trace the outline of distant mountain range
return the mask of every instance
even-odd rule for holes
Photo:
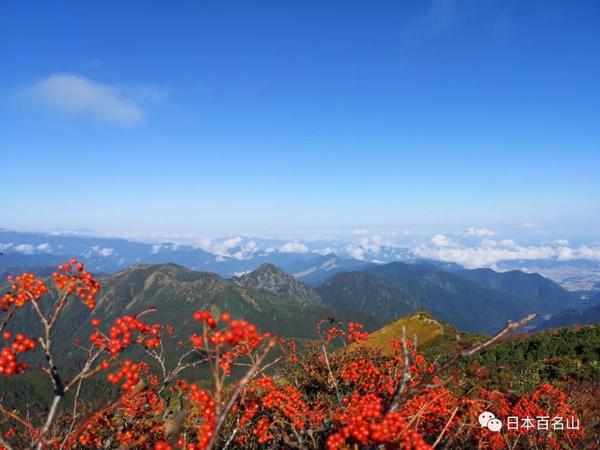
[[[567,309],[580,308],[582,299],[564,290],[551,281],[537,275],[518,272],[468,271],[449,272],[430,264],[391,263],[364,267],[363,271],[338,272],[320,286],[313,288],[271,264],[264,264],[254,271],[228,279],[214,273],[194,271],[174,264],[137,265],[114,274],[101,277],[102,288],[94,314],[109,321],[122,314],[135,314],[151,307],[157,307],[156,320],[180,324],[183,333],[191,331],[195,325],[191,320],[194,310],[210,309],[217,314],[224,310],[255,323],[263,329],[288,337],[311,339],[315,337],[315,324],[325,316],[339,320],[363,322],[368,329],[374,329],[398,318],[422,310],[429,311],[435,319],[451,324],[459,330],[474,333],[494,333],[504,326],[507,320],[516,320],[533,311],[550,316]],[[67,343],[75,337],[86,337],[91,330],[89,324],[90,314],[85,307],[77,302],[72,302],[65,308],[64,329],[69,330],[60,338]],[[27,328],[30,318],[24,317],[21,325]]]
[[[334,273],[345,270],[356,270],[371,264],[367,262],[341,258],[333,254],[323,254],[305,251],[277,251],[273,248],[259,249],[248,243],[234,239],[230,242],[225,241],[213,246],[211,253],[197,246],[168,243],[153,244],[115,238],[41,233],[27,233],[4,230],[0,230],[0,276],[24,270],[42,272],[72,257],[76,257],[86,262],[87,267],[96,273],[108,274],[117,272],[137,264],[157,264],[174,263],[198,271],[214,272],[226,277],[230,277],[254,270],[263,264],[270,263],[282,268],[286,272],[311,285],[319,284]]]
[[[499,329],[509,320],[516,320],[529,313],[550,314],[582,304],[579,296],[567,292],[555,283],[536,274],[527,274],[520,272],[499,273],[489,270],[483,272],[462,270],[449,272],[430,264],[407,264],[398,262],[365,268],[363,272],[349,272],[336,274],[317,289],[325,303],[337,307],[342,306],[388,317],[398,317],[422,309],[429,311],[438,319],[451,324],[464,331],[490,333]]]
[[[467,270],[457,264],[437,261],[392,262],[385,264],[341,258],[334,254],[326,254],[268,251],[245,251],[250,257],[219,256],[190,245],[140,243],[122,239],[12,232],[0,229],[0,237],[4,250],[0,260],[0,275],[30,270],[42,275],[49,275],[55,266],[72,256],[80,257],[92,271],[104,275],[104,288],[101,303],[120,312],[130,310],[133,305],[159,305],[166,302],[181,302],[181,292],[189,293],[191,308],[214,306],[218,308],[226,307],[257,322],[263,321],[269,330],[288,334],[295,337],[311,337],[310,332],[298,330],[297,316],[308,315],[312,320],[323,314],[335,314],[355,320],[359,317],[377,325],[420,310],[429,311],[435,319],[448,323],[463,331],[479,333],[493,333],[504,325],[507,320],[514,320],[535,311],[547,320],[540,319],[532,327],[549,327],[552,323],[569,324],[586,317],[595,317],[593,311],[586,315],[582,311],[600,303],[600,290],[571,292],[539,274],[515,270],[503,272],[486,269]],[[228,248],[229,254],[237,254],[245,244],[235,241]],[[178,307],[178,313],[191,311],[184,302]],[[117,296],[115,284],[124,283],[128,288],[119,289]],[[206,286],[219,286],[214,296]]]
[[[198,326],[192,319],[193,312],[200,309],[209,309],[216,315],[228,310],[235,318],[243,318],[258,325],[260,329],[290,338],[311,339],[316,338],[316,323],[326,317],[344,321],[357,321],[363,323],[368,330],[375,330],[390,320],[359,311],[349,311],[342,308],[336,309],[323,304],[312,288],[299,282],[276,267],[268,265],[261,266],[257,271],[239,278],[227,279],[213,273],[193,271],[184,267],[171,264],[157,265],[138,265],[108,276],[100,277],[101,289],[95,310],[90,313],[86,306],[75,300],[67,304],[56,329],[60,330],[55,343],[66,345],[76,338],[87,339],[92,330],[90,324],[91,317],[100,317],[107,323],[124,314],[137,314],[149,308],[156,308],[156,313],[147,314],[146,319],[153,322],[177,324],[179,335],[187,335],[198,331]],[[12,325],[15,329],[35,333],[40,332],[31,326],[38,322],[27,314],[14,317]],[[9,288],[5,283],[0,289],[0,294]]]
[[[597,305],[576,309],[568,309],[559,312],[546,318],[542,323],[537,326],[536,330],[542,330],[554,328],[560,328],[575,325],[579,325],[596,324],[600,323],[600,304],[595,304]]]
[[[213,239],[202,239],[192,244],[165,242],[150,243],[110,237],[95,236],[90,234],[61,232],[47,233],[22,232],[0,229],[0,276],[25,269],[43,272],[47,267],[74,256],[85,261],[88,267],[96,273],[111,274],[137,264],[158,264],[171,263],[178,264],[193,270],[215,272],[227,278],[254,270],[264,263],[274,264],[298,279],[312,286],[318,286],[335,273],[362,270],[366,267],[397,261],[412,263],[427,262],[449,272],[464,269],[456,263],[423,259],[418,246],[414,248],[398,246],[384,240],[380,236],[375,240],[359,237],[354,240],[341,242],[328,240],[301,242],[238,236]],[[572,259],[564,260],[551,258],[539,260],[502,260],[493,268],[501,272],[516,270],[528,273],[538,273],[557,282],[568,290],[586,292],[600,289],[600,262],[593,259]],[[583,246],[592,255],[594,249]]]

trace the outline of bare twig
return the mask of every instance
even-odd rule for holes
[[[459,409],[459,407],[456,407],[453,411],[450,417],[446,423],[444,427],[433,444],[432,447],[434,448],[440,443],[442,439],[444,434],[450,425],[450,424],[455,416]]]
[[[229,401],[223,410],[219,413],[217,421],[211,437],[211,439],[206,447],[208,449],[212,449],[229,412],[245,389],[246,385],[253,379],[258,372],[261,364],[264,360],[271,349],[275,344],[275,340],[270,340],[267,346],[261,355],[258,357],[253,365],[244,376],[237,384],[235,389]]]
[[[333,375],[328,356],[325,346],[323,344],[322,348],[325,360],[329,375],[335,390],[338,403],[338,404],[342,404],[341,396],[340,394],[338,385],[334,375]]]
[[[403,325],[402,330],[402,343],[404,359],[404,363],[400,383],[398,387],[395,392],[390,405],[389,410],[393,412],[398,410],[401,404],[401,399],[403,395],[407,388],[411,378],[409,370],[410,360],[406,338],[406,329]]]

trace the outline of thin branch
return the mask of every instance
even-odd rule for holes
[[[39,441],[43,448],[45,448],[48,446],[44,442],[43,437],[38,430],[34,427],[27,421],[21,418],[21,417],[14,413],[5,409],[1,403],[0,405],[0,413],[1,413],[9,417],[18,422],[30,431]]]
[[[338,404],[342,404],[341,396],[339,391],[339,387],[336,380],[334,375],[333,375],[328,356],[325,346],[323,344],[322,348],[325,360],[326,366],[328,370],[329,375],[335,390],[338,403]]]
[[[444,427],[433,444],[432,447],[434,448],[440,443],[442,439],[444,434],[449,427],[451,422],[455,416],[459,409],[459,407],[456,407],[453,411],[450,417],[446,423]]]
[[[260,365],[264,360],[271,349],[276,343],[272,340],[271,340],[261,355],[257,359],[253,366],[238,383],[229,401],[224,409],[220,412],[214,429],[212,434],[211,439],[206,447],[208,449],[212,449],[229,412],[236,402],[238,398],[243,392],[246,386],[254,377],[258,371]]]
[[[409,370],[410,360],[406,338],[406,329],[403,325],[402,330],[402,345],[403,349],[404,361],[403,369],[400,383],[393,396],[390,405],[389,410],[393,412],[398,410],[401,404],[401,399],[403,395],[406,390],[411,378]]]

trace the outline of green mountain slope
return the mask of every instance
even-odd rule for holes
[[[507,320],[516,320],[531,312],[545,313],[540,302],[535,300],[524,300],[499,291],[484,287],[479,284],[429,264],[408,264],[396,262],[367,268],[361,273],[349,273],[337,274],[317,289],[325,304],[361,310],[376,315],[391,317],[398,317],[419,310],[429,310],[436,319],[449,323],[461,330],[476,333],[493,333],[503,327]]]
[[[579,380],[593,383],[597,386],[600,382],[600,325],[591,325],[580,327],[575,326],[528,335],[521,335],[495,346],[483,353],[476,355],[464,363],[466,367],[475,362],[487,370],[487,376],[499,387],[508,391],[527,392],[544,382]]]
[[[316,290],[326,304],[336,308],[348,308],[376,314],[380,316],[397,317],[412,313],[418,309],[419,305],[409,293],[400,286],[394,286],[371,274],[362,272],[345,272],[334,275]]]
[[[461,270],[454,272],[457,275],[475,282],[484,287],[504,293],[516,298],[521,298],[529,302],[543,313],[554,312],[566,309],[579,302],[578,296],[564,289],[556,283],[536,273],[526,273],[521,271],[515,270],[507,272],[496,272],[490,269],[476,269],[472,270]]]
[[[254,323],[263,330],[286,337],[309,339],[316,337],[316,322],[325,317],[332,317],[341,321],[359,321],[370,331],[384,325],[387,320],[359,311],[349,311],[345,308],[337,309],[308,301],[320,302],[320,298],[311,289],[279,271],[271,272],[272,268],[266,268],[274,278],[270,280],[283,291],[278,295],[274,294],[270,284],[252,284],[250,280],[263,279],[264,266],[258,274],[250,274],[240,286],[239,279],[232,281],[211,273],[193,271],[173,264],[160,265],[138,265],[112,275],[100,278],[101,289],[95,310],[90,314],[86,306],[74,299],[65,307],[57,328],[57,343],[69,344],[75,338],[86,339],[92,331],[90,321],[92,317],[100,317],[106,325],[123,314],[137,314],[149,308],[156,308],[156,312],[147,315],[146,320],[177,325],[177,334],[185,336],[198,330],[192,316],[197,309],[209,309],[216,315],[228,310],[235,318],[243,318]],[[40,332],[35,327],[36,320],[30,314],[18,314],[13,325],[15,330],[26,330],[30,333]],[[294,289],[285,288],[285,282],[291,282]]]
[[[592,324],[600,324],[600,304],[586,308],[578,309],[571,309],[565,310],[553,315],[547,319],[538,326],[538,330],[563,327],[575,324],[581,325]]]

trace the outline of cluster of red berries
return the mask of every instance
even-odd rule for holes
[[[28,338],[22,334],[18,333],[15,337],[13,342],[10,347],[4,347],[0,352],[0,375],[4,375],[8,376],[23,373],[28,367],[27,362],[19,363],[17,360],[17,354],[33,350],[36,348],[36,344],[35,340]],[[6,330],[2,335],[4,340],[10,340],[13,334]]]
[[[363,325],[359,323],[353,322],[349,322],[347,325],[347,330],[333,326],[327,330],[326,342],[330,343],[338,336],[351,342],[357,342],[366,341],[368,338],[368,333],[363,331]]]
[[[338,410],[333,416],[334,421],[341,427],[327,439],[327,450],[335,450],[343,448],[354,442],[364,446],[382,444],[393,444],[394,448],[404,448],[418,450],[427,450],[432,448],[415,429],[411,428],[404,415],[397,412],[384,412],[384,402],[382,398],[374,394],[361,395],[355,390],[351,396],[343,399],[345,408]]]
[[[379,392],[382,386],[391,386],[394,390],[394,378],[386,375],[382,370],[373,360],[365,358],[361,358],[348,362],[342,369],[340,377],[345,383],[359,389],[362,393]]]
[[[353,342],[357,342],[366,341],[368,338],[368,333],[363,331],[363,325],[359,323],[353,322],[348,322],[348,329],[347,334],[349,341]]]
[[[193,319],[207,325],[208,329],[205,328],[203,336],[195,333],[190,336],[190,340],[193,346],[197,348],[219,348],[219,358],[218,362],[222,370],[228,375],[235,360],[241,356],[247,354],[253,350],[266,338],[270,337],[269,333],[260,333],[255,325],[243,320],[232,320],[230,313],[224,311],[220,317],[220,322],[226,327],[219,329],[215,329],[219,323],[209,311],[202,310],[194,312]],[[226,345],[230,349],[223,350]]]
[[[257,442],[262,445],[270,440],[274,437],[271,431],[273,423],[271,419],[267,417],[263,417],[258,420],[256,425],[252,431],[252,434],[257,438]]]
[[[67,294],[75,293],[79,297],[81,301],[87,305],[90,310],[95,307],[96,297],[100,289],[100,283],[94,279],[90,273],[86,271],[83,263],[79,262],[74,257],[68,263],[58,266],[58,271],[53,273],[52,276],[58,290],[66,290]]]
[[[211,328],[215,328],[217,324],[217,322],[213,315],[208,311],[196,311],[193,315],[193,320],[197,321],[198,322],[204,322]]]
[[[301,392],[293,386],[289,385],[285,385],[281,387],[277,387],[274,383],[272,377],[264,377],[256,382],[257,386],[261,388],[265,391],[261,397],[262,407],[268,410],[275,410],[281,412],[283,416],[287,418],[296,429],[304,429],[310,412],[307,404],[304,400]]]
[[[17,277],[9,276],[7,278],[8,282],[11,283],[11,291],[4,294],[0,300],[0,310],[7,311],[10,306],[14,305],[18,308],[22,308],[28,301],[32,300],[39,301],[44,294],[48,292],[47,286],[32,273],[24,273]]]
[[[107,375],[107,380],[112,384],[117,384],[124,380],[122,387],[125,392],[129,392],[135,388],[139,383],[141,379],[141,373],[148,371],[148,366],[146,363],[142,362],[136,364],[129,360],[124,360],[121,368],[117,373]]]
[[[341,329],[337,327],[333,326],[334,327],[329,328],[327,332],[326,340],[330,343],[334,340],[336,336],[344,337],[345,335],[344,331]]]
[[[192,383],[189,387],[189,392],[188,399],[193,403],[193,408],[190,415],[193,418],[201,419],[202,423],[196,427],[196,443],[191,443],[187,445],[186,450],[205,450],[210,442],[212,438],[217,419],[216,408],[216,403],[211,394]]]
[[[327,414],[325,410],[319,407],[312,407],[298,388],[289,384],[278,385],[271,377],[262,377],[247,388],[246,397],[239,408],[243,408],[240,418],[239,427],[248,426],[252,429],[252,435],[260,445],[274,438],[274,434],[284,434],[295,431],[311,428],[315,429],[321,426]],[[259,417],[254,425],[249,425],[255,417]],[[238,444],[242,445],[246,439],[238,439]]]
[[[116,319],[109,332],[108,350],[112,356],[116,356],[124,349],[131,345],[134,333],[139,333],[135,342],[142,345],[152,348],[158,347],[160,343],[158,335],[162,327],[159,323],[151,326],[143,322],[135,316],[126,315]],[[90,339],[98,346],[106,346],[106,338],[97,331],[91,335]]]

